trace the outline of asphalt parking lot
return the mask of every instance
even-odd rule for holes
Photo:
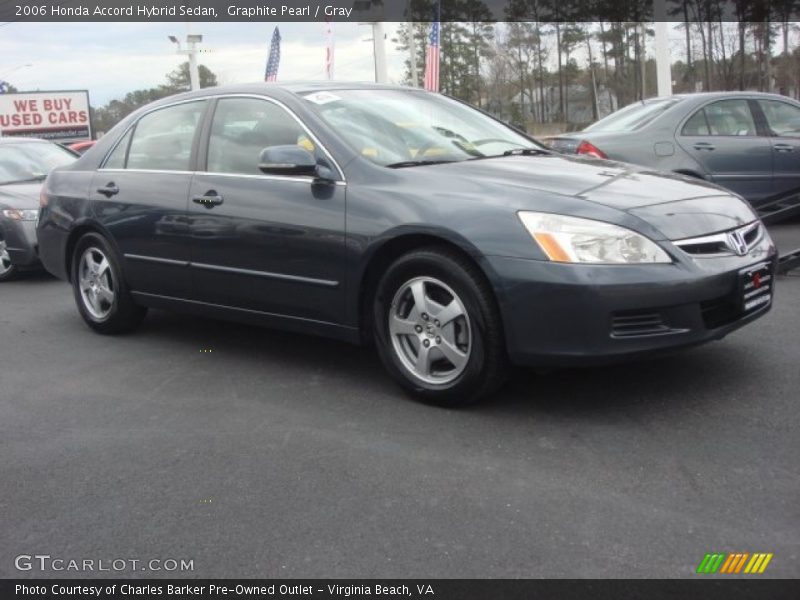
[[[0,540],[0,577],[84,576],[88,573],[16,571],[13,558],[21,554],[45,554],[66,559],[194,559],[194,572],[173,575],[210,577],[691,577],[706,552],[771,552],[775,555],[763,577],[800,577],[800,273],[779,279],[775,308],[768,316],[722,341],[667,358],[611,368],[540,373],[521,369],[495,402],[461,412],[432,408],[410,401],[387,378],[372,352],[335,342],[153,311],[140,331],[117,339],[95,335],[78,318],[69,287],[40,273],[0,286]],[[800,224],[776,228],[774,235],[782,247],[800,247]],[[171,575],[164,572],[122,571],[123,577]]]

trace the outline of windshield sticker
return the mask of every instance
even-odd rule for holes
[[[341,100],[341,97],[338,96],[329,92],[316,92],[305,96],[305,99],[315,103],[319,105],[322,105]]]

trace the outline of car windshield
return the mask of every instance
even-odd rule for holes
[[[304,98],[315,107],[325,121],[352,147],[363,157],[381,166],[398,167],[458,161],[497,155],[525,148],[543,148],[528,138],[477,110],[446,97],[417,91],[391,90],[336,90],[303,94]]]
[[[611,114],[586,128],[585,131],[600,132],[627,132],[636,130],[650,123],[657,117],[679,102],[681,98],[663,98],[629,105]]]
[[[46,142],[27,142],[23,143],[16,143],[0,144],[0,185],[33,181],[42,179],[54,168],[69,164],[76,159],[75,155],[58,145]]]

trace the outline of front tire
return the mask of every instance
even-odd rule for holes
[[[72,260],[72,281],[74,294],[79,312],[86,323],[95,331],[104,334],[114,334],[132,331],[139,325],[146,314],[146,308],[136,305],[124,281],[119,263],[109,242],[102,236],[96,233],[88,233],[81,238],[76,245]]]
[[[392,376],[408,391],[425,402],[441,406],[461,406],[474,403],[490,395],[503,384],[506,373],[506,359],[502,325],[492,291],[482,274],[469,260],[447,249],[431,248],[412,252],[401,257],[391,265],[378,285],[375,297],[373,320],[375,340],[382,362]]]

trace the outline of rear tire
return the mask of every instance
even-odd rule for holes
[[[73,255],[71,272],[74,295],[79,312],[86,323],[95,331],[102,334],[115,334],[129,332],[139,326],[147,312],[146,308],[136,305],[125,283],[120,266],[115,253],[108,241],[102,236],[96,233],[87,233],[77,241]]]
[[[505,382],[507,368],[506,352],[502,324],[493,293],[483,275],[473,263],[449,249],[432,247],[411,252],[399,258],[390,266],[377,286],[373,310],[373,332],[381,360],[391,375],[409,392],[426,403],[450,407],[470,405],[489,396]]]
[[[14,278],[18,271],[16,266],[11,261],[10,255],[8,252],[4,239],[0,237],[0,282],[8,281]]]

